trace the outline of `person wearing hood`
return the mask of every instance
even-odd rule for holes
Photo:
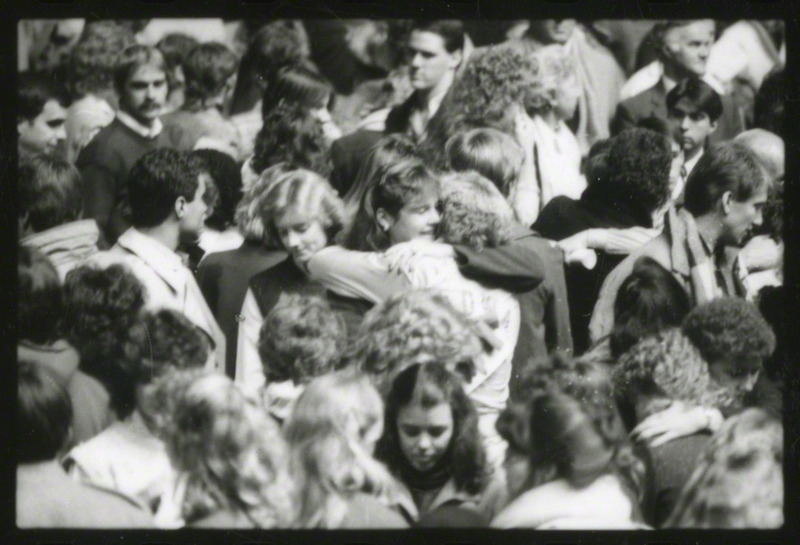
[[[30,157],[19,167],[19,185],[20,204],[18,211],[20,245],[43,252],[55,266],[62,283],[67,273],[98,251],[97,243],[100,233],[94,219],[82,219],[83,202],[81,192],[81,177],[76,168],[65,160],[38,153]]]

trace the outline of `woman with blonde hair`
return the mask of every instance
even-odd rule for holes
[[[265,383],[263,368],[258,353],[259,332],[263,319],[275,305],[282,293],[312,290],[324,292],[319,286],[313,286],[308,272],[308,261],[318,252],[330,244],[343,228],[345,220],[343,203],[329,183],[318,174],[304,169],[295,169],[280,177],[268,190],[262,201],[259,214],[264,225],[267,242],[287,252],[288,258],[273,267],[251,277],[238,319],[239,325],[235,379],[248,395],[256,396]],[[370,304],[326,294],[333,310],[343,315],[349,333],[354,331]]]
[[[290,470],[295,483],[298,509],[297,526],[301,528],[402,528],[408,526],[401,517],[391,509],[395,501],[396,483],[383,465],[372,458],[375,445],[383,431],[383,404],[379,395],[366,376],[339,372],[318,378],[311,382],[299,397],[282,430],[291,454]]]
[[[699,464],[684,488],[665,527],[674,528],[779,528],[784,525],[783,504],[784,491],[783,478],[783,428],[781,422],[762,409],[749,409],[739,415],[729,419],[711,439],[699,460]]]
[[[164,433],[168,455],[178,475],[173,500],[178,507],[183,520],[188,525],[209,528],[284,528],[293,524],[295,506],[292,501],[292,485],[287,469],[287,450],[277,427],[259,407],[245,398],[229,378],[218,374],[204,374],[173,382],[175,399],[172,419]]]

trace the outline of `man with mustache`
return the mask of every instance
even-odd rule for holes
[[[173,146],[166,134],[162,133],[161,115],[165,105],[168,91],[165,59],[155,47],[135,45],[124,50],[114,71],[114,85],[119,98],[119,109],[113,122],[101,130],[82,151],[76,162],[83,179],[85,218],[95,218],[108,246],[112,245],[116,240],[130,225],[125,208],[126,177],[131,167],[144,153],[153,149]]]

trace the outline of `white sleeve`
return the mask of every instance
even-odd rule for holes
[[[264,387],[266,381],[258,351],[258,344],[260,329],[264,320],[252,290],[248,289],[240,314],[241,318],[238,329],[237,354],[236,358],[235,381],[247,396],[256,399],[259,391]]]

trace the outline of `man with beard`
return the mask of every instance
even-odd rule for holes
[[[147,151],[163,147],[172,147],[172,143],[162,131],[160,116],[165,105],[168,91],[165,60],[157,49],[149,46],[135,45],[124,50],[114,71],[114,84],[119,97],[119,109],[113,122],[99,132],[80,154],[76,163],[82,175],[85,210],[85,216],[96,220],[108,244],[113,244],[129,225],[125,203],[125,180],[133,164]]]
[[[671,272],[687,291],[693,306],[724,296],[747,297],[747,270],[740,259],[739,250],[753,227],[763,222],[762,210],[767,200],[768,182],[761,167],[751,152],[740,143],[729,142],[712,145],[700,159],[688,179],[684,192],[684,208],[677,212],[671,209],[667,215],[663,232],[617,266],[605,279],[590,322],[589,333],[593,342],[610,333],[614,323],[614,303],[619,287],[631,272],[635,261],[644,254],[651,257]]]

